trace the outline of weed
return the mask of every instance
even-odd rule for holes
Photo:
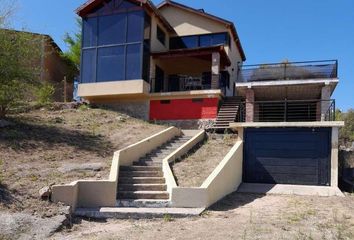
[[[210,215],[210,211],[206,210],[201,213],[201,217],[208,217]]]
[[[80,111],[86,111],[90,109],[90,106],[86,104],[83,104],[79,106],[78,109]]]
[[[43,105],[48,105],[53,101],[53,97],[55,90],[54,86],[48,83],[45,83],[37,89],[35,91],[35,95],[37,98],[37,100],[38,104]]]
[[[34,182],[39,180],[39,177],[37,175],[33,174],[30,175],[30,179],[33,183]]]
[[[173,220],[172,216],[170,214],[166,214],[163,216],[163,220],[166,222],[172,222]]]

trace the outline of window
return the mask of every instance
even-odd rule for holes
[[[126,31],[125,31],[127,23],[127,19],[125,14],[116,14],[118,15],[103,16],[99,17],[98,32],[99,46],[103,45],[107,45],[125,43],[126,41]]]
[[[160,104],[170,104],[171,102],[171,100],[162,100],[161,99]]]
[[[143,40],[144,28],[144,22],[142,21],[141,20],[145,17],[143,16],[144,12],[140,11],[138,12],[132,12],[128,14],[128,23],[127,38],[127,42],[140,42]]]
[[[157,27],[157,39],[164,45],[165,45],[166,39],[166,35],[164,31],[158,26]]]
[[[143,63],[144,65],[144,75],[149,74],[149,59],[145,56],[150,56],[149,39],[146,39],[147,43],[144,43],[144,26],[150,28],[145,19],[146,13],[142,10],[136,11],[121,12],[109,15],[97,16],[84,19],[83,26],[83,38],[82,59],[81,72],[82,70],[81,83],[88,83],[127,80],[142,79],[143,75]],[[146,60],[143,61],[144,55]],[[148,76],[144,77],[148,80]]]
[[[83,47],[89,47],[96,46],[97,44],[97,18],[94,17],[94,18],[83,19]]]
[[[191,100],[193,101],[191,102],[196,103],[203,103],[203,99],[201,98],[196,98]]]
[[[127,46],[126,63],[126,79],[132,80],[135,79],[140,79],[142,74],[141,65],[142,58],[141,57],[142,53],[141,44],[133,44]]]
[[[96,78],[96,49],[86,49],[88,50],[83,50],[82,57],[83,59],[81,73],[81,81],[85,83],[90,83],[95,82]]]
[[[196,35],[180,37],[175,37],[170,39],[170,48],[173,49],[196,48],[199,47],[207,47],[221,45],[225,45],[229,44],[229,34],[227,33],[219,33],[215,34],[212,34]]]
[[[116,46],[118,47],[114,47],[102,48],[98,49],[97,74],[97,82],[101,82],[119,80],[124,80],[125,78],[124,63],[125,65],[125,50],[124,46]]]

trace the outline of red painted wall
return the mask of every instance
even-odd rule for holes
[[[191,99],[178,99],[170,100],[169,99],[170,103],[165,102],[167,101],[153,100],[150,103],[150,120],[176,120],[199,119],[215,119],[217,116],[218,102],[218,98],[205,98],[198,101],[194,101]]]

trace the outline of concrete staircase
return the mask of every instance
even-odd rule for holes
[[[236,121],[239,113],[240,111],[240,107],[242,100],[240,97],[228,97],[226,98],[225,98],[219,110],[217,118],[215,123],[212,129],[221,132],[219,131],[224,131],[229,128],[229,124]]]
[[[159,147],[137,161],[133,163],[133,166],[125,167],[120,167],[117,194],[117,203],[118,207],[135,207],[144,208],[169,207],[169,195],[163,174],[162,167],[162,160],[188,141],[192,137],[188,136],[181,136],[175,138]]]

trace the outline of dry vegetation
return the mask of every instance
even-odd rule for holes
[[[101,239],[105,240],[112,239],[128,239],[132,240],[147,239],[161,240],[170,239],[181,240],[190,239],[194,240],[201,239],[289,239],[319,240],[348,239],[354,239],[354,197],[349,196],[345,198],[338,197],[294,196],[241,194],[230,195],[204,213],[202,217],[183,219],[175,219],[167,218],[160,220],[110,220],[106,222],[93,222],[82,220],[80,224],[74,226],[72,230],[55,234],[54,239]]]
[[[84,108],[80,110],[73,109],[56,111],[38,110],[27,113],[13,115],[8,119],[14,125],[4,128],[0,128],[0,210],[15,211],[23,211],[36,214],[40,216],[51,216],[56,214],[56,206],[47,202],[39,200],[38,190],[43,187],[55,183],[68,183],[74,180],[93,178],[99,179],[108,177],[113,152],[142,139],[165,128],[164,126],[154,125],[114,112],[106,110]],[[85,163],[99,163],[103,168],[99,171],[86,170],[74,171],[62,171],[63,167],[69,167],[75,164],[79,165]]]
[[[237,135],[228,135],[230,134],[223,135],[211,134],[203,145],[195,151],[191,153],[185,158],[181,161],[177,162],[172,165],[173,172],[177,181],[178,185],[182,187],[197,187],[201,186],[204,181],[207,178],[235,144]]]

